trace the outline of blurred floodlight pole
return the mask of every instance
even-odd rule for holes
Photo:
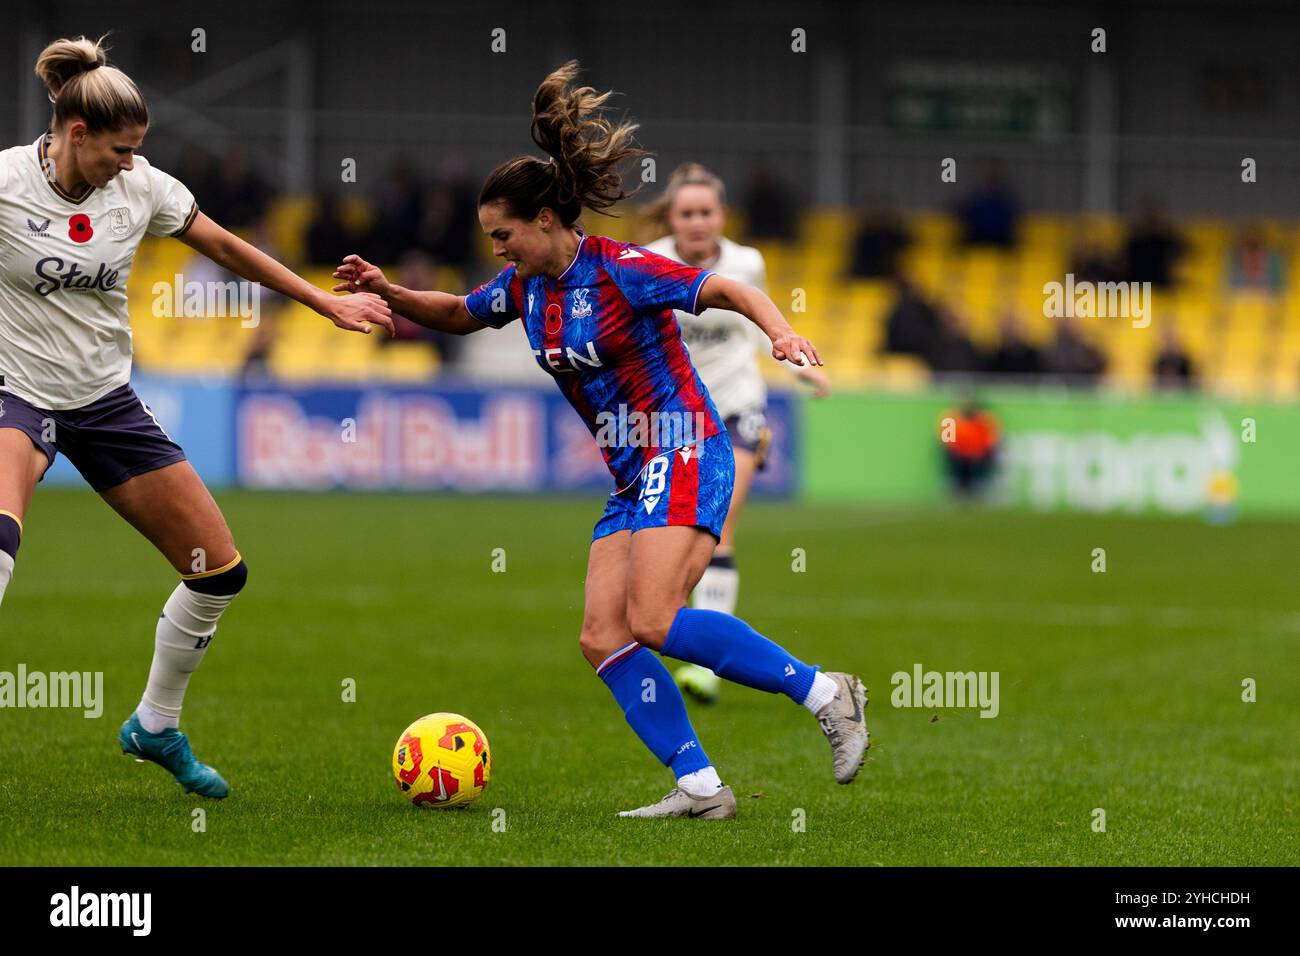
[[[18,129],[14,142],[23,143],[31,142],[34,137],[47,128],[51,108],[43,88],[32,67],[44,46],[41,29],[34,22],[28,22],[22,30],[18,61],[18,76],[16,80],[15,91],[21,105],[16,114]]]
[[[816,88],[815,177],[814,202],[827,206],[840,206],[848,202],[847,175],[848,149],[848,74],[844,55],[838,48],[832,48],[817,52]]]
[[[1085,112],[1083,134],[1085,142],[1084,189],[1084,208],[1095,214],[1110,214],[1116,212],[1116,132],[1117,120],[1115,70],[1110,66],[1109,54],[1093,54],[1086,76]]]
[[[311,40],[300,34],[290,41],[287,56],[285,140],[286,144],[283,172],[283,188],[288,195],[304,195],[311,191],[313,184],[312,138],[314,134],[313,113],[313,72],[314,52]]]

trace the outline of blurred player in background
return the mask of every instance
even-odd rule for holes
[[[349,255],[336,272],[337,290],[378,292],[402,316],[437,330],[465,334],[521,319],[534,354],[594,434],[617,486],[592,534],[580,644],[584,655],[610,689],[636,735],[677,777],[677,787],[656,804],[625,812],[623,816],[733,818],[737,803],[702,748],[673,679],[655,652],[709,668],[725,679],[788,697],[813,712],[831,744],[835,779],[847,784],[857,775],[868,743],[863,684],[850,673],[820,673],[731,615],[684,606],[714,552],[731,499],[735,463],[725,427],[686,351],[673,310],[729,309],[747,316],[767,334],[775,358],[820,364],[814,345],[795,333],[766,294],[746,284],[666,258],[631,244],[585,234],[577,224],[583,209],[602,210],[625,198],[618,166],[641,153],[632,140],[633,124],[612,125],[598,110],[609,96],[587,87],[569,89],[578,65],[573,60],[546,77],[534,96],[532,138],[551,158],[515,157],[492,171],[479,196],[479,221],[507,268],[465,297],[391,285],[379,268]],[[698,432],[672,434],[662,427],[610,435],[611,418],[630,414],[700,423]]]
[[[769,346],[758,327],[738,312],[710,307],[697,316],[681,310],[675,314],[692,361],[724,421],[735,459],[735,483],[731,503],[717,548],[692,596],[692,606],[734,615],[739,591],[739,572],[734,563],[734,538],[739,516],[757,471],[762,469],[771,437],[766,418],[766,388],[757,362],[758,350]],[[727,208],[724,182],[700,163],[686,163],[675,169],[662,196],[647,210],[650,219],[669,229],[671,233],[646,245],[650,251],[766,291],[766,268],[760,250],[737,244],[723,235]],[[721,681],[712,671],[699,665],[687,664],[677,669],[674,676],[683,689],[704,703],[716,701]],[[800,366],[787,361],[786,365],[821,398],[830,393],[827,375],[814,365]]]
[[[247,571],[222,514],[198,475],[131,387],[132,348],[126,284],[137,248],[145,234],[177,237],[228,270],[303,302],[346,330],[370,332],[369,322],[391,329],[390,311],[376,296],[335,297],[315,287],[208,219],[186,187],[136,154],[150,125],[147,104],[128,75],[109,65],[102,44],[82,38],[52,42],[38,57],[36,69],[54,105],[51,127],[35,143],[0,151],[0,600],[13,574],[25,515],[36,486],[61,451],[96,491],[165,556],[182,577],[155,624],[155,652],[142,701],[122,726],[118,739],[124,752],[166,767],[185,791],[218,798],[228,795],[228,785],[216,771],[196,760],[178,723],[186,687],[213,637],[220,617],[246,583]]]

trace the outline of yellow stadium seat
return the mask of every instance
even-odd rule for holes
[[[1226,297],[1228,323],[1233,326],[1247,325],[1252,327],[1263,328],[1273,323],[1279,316],[1281,302],[1270,294],[1255,292],[1238,292]]]
[[[386,381],[409,384],[418,384],[428,382],[438,373],[439,362],[435,351],[429,346],[419,343],[394,343],[380,349],[379,369],[382,376]]]
[[[1112,215],[1094,214],[1084,214],[1078,218],[1074,226],[1076,238],[1081,241],[1085,239],[1096,242],[1104,247],[1113,251],[1119,249],[1124,242],[1127,226],[1120,218]]]
[[[1064,257],[1069,253],[1076,231],[1073,221],[1067,217],[1043,214],[1027,214],[1020,221],[1017,238],[1020,247],[1042,254]]]
[[[922,212],[908,218],[907,227],[917,247],[928,247],[949,248],[957,242],[959,237],[959,224],[953,216],[944,213]]]
[[[281,257],[290,262],[302,262],[306,253],[306,235],[316,211],[316,202],[312,196],[282,197],[272,204],[268,210],[266,220],[269,237]]]
[[[884,354],[879,356],[871,374],[873,382],[887,389],[906,390],[922,386],[929,382],[931,376],[928,368],[922,360],[910,355]]]

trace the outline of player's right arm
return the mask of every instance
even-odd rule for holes
[[[378,295],[386,301],[393,312],[419,325],[447,333],[463,335],[478,331],[489,326],[475,318],[466,308],[465,297],[436,291],[416,291],[389,282],[380,268],[367,262],[356,255],[348,255],[333,273],[333,277],[342,280],[332,289],[337,292],[370,292]]]
[[[818,366],[809,364],[800,366],[787,358],[783,364],[787,368],[804,384],[811,388],[814,398],[826,398],[831,392],[829,376]],[[751,283],[755,287],[767,295],[766,267],[764,258],[756,248],[751,251],[755,258],[754,265],[756,275]],[[766,338],[756,324],[751,323],[748,327],[758,337],[760,344],[766,347]]]

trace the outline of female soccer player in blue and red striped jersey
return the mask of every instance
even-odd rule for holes
[[[815,714],[831,744],[836,780],[847,784],[856,776],[868,744],[862,683],[849,673],[821,673],[733,616],[685,606],[717,545],[732,494],[735,461],[725,427],[683,344],[674,310],[730,309],[745,315],[767,334],[774,358],[821,365],[815,346],[793,330],[770,299],[757,289],[630,244],[584,234],[578,223],[582,209],[604,210],[625,197],[617,166],[641,153],[632,140],[634,124],[613,125],[598,112],[608,96],[587,87],[570,89],[578,64],[572,60],[546,78],[534,95],[533,139],[551,158],[547,162],[521,155],[492,171],[478,198],[480,224],[507,265],[496,277],[465,296],[409,290],[389,283],[380,270],[357,256],[348,256],[335,273],[338,291],[378,293],[396,312],[433,329],[464,334],[522,319],[533,352],[595,436],[617,486],[593,532],[586,581],[586,601],[580,641],[584,655],[611,690],[636,735],[677,777],[677,787],[656,804],[625,812],[625,816],[727,818],[735,815],[735,800],[701,747],[675,683],[656,653],[708,667],[724,679],[790,697]]]

